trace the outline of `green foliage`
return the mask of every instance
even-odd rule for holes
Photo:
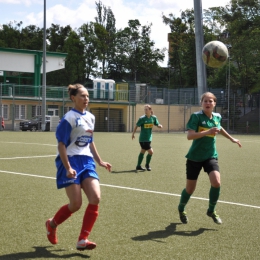
[[[260,13],[260,5],[259,1],[252,0],[248,1],[240,0],[230,0],[230,6],[223,7],[218,9],[219,16],[218,21],[222,20],[222,23],[226,25],[226,33],[227,37],[220,38],[226,43],[232,46],[230,53],[232,63],[237,69],[236,78],[232,81],[237,82],[241,84],[231,85],[232,89],[243,88],[245,93],[250,92],[258,86],[258,79],[257,75],[259,71],[259,45],[260,35],[259,31],[260,21],[259,17]]]
[[[47,78],[47,84],[56,85],[66,85],[70,82],[79,81],[83,83],[93,77],[111,78],[118,80],[138,81],[157,85],[170,83],[170,88],[197,86],[194,10],[192,9],[181,11],[180,16],[176,17],[172,14],[162,16],[162,20],[170,29],[169,39],[171,43],[168,65],[171,69],[170,75],[166,69],[159,69],[159,62],[163,61],[165,49],[160,50],[151,39],[152,23],[142,25],[138,19],[130,19],[126,28],[116,30],[116,19],[111,8],[106,6],[99,0],[96,4],[97,15],[94,21],[84,24],[74,31],[69,25],[64,27],[53,24],[46,30],[47,46],[47,51],[68,53],[65,70],[48,73]],[[242,88],[243,93],[256,92],[260,90],[259,82],[260,76],[260,53],[259,49],[260,35],[260,3],[256,0],[231,0],[226,6],[210,8],[203,11],[204,42],[215,40],[221,41],[227,45],[232,46],[229,50],[231,59],[230,66],[231,73],[230,88],[235,91]],[[2,25],[0,32],[0,47],[42,50],[43,29],[30,25],[23,28],[21,22],[14,21],[7,24]],[[219,69],[213,69],[207,68],[207,83],[210,88],[216,88],[227,85],[227,75],[225,68]]]
[[[181,86],[190,86],[196,84],[196,58],[195,41],[194,18],[194,14],[192,10],[187,10],[181,13],[181,17],[176,18],[173,14],[169,14],[169,18],[163,15],[163,22],[171,27],[171,32],[169,35],[169,40],[171,44],[170,56],[169,63],[169,67],[174,68],[173,77],[174,85],[178,87]]]
[[[260,66],[259,62],[260,20],[260,5],[259,1],[253,0],[248,1],[240,0],[232,0],[228,6],[209,8],[209,10],[203,10],[203,19],[204,39],[205,43],[214,40],[219,40],[230,46],[231,68],[231,82],[230,86],[232,90],[243,89],[243,93],[255,91],[259,90],[259,76]],[[193,10],[186,10],[181,12],[181,16],[176,18],[172,13],[167,16],[163,16],[164,23],[170,27],[171,31],[170,37],[172,45],[172,49],[170,55],[169,66],[174,68],[174,85],[188,86],[196,84],[196,75],[195,70],[196,66],[195,53],[195,44],[194,15]],[[215,88],[227,85],[227,73],[225,73],[226,68],[216,69],[207,68],[207,78],[208,86]]]
[[[84,84],[85,82],[85,76],[86,72],[85,63],[85,59],[84,46],[78,35],[73,31],[72,30],[65,43],[64,47],[64,51],[68,53],[68,55],[66,59],[65,71],[67,76],[67,82],[74,83],[80,83]]]
[[[88,81],[90,76],[91,75],[95,77],[99,76],[98,75],[97,70],[98,66],[98,62],[97,61],[99,56],[99,52],[100,52],[98,44],[99,44],[95,34],[95,25],[94,23],[90,23],[88,24],[84,24],[79,28],[78,32],[84,46],[85,57],[86,65],[86,81]]]

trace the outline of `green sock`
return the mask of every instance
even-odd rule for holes
[[[140,166],[143,160],[144,156],[144,154],[140,153],[138,157],[138,162],[137,166]]]
[[[215,207],[217,203],[218,199],[220,195],[220,186],[219,188],[215,188],[211,186],[209,193],[209,206],[208,210],[209,212],[213,212],[215,211]]]
[[[186,192],[186,188],[185,190],[184,188],[181,194],[180,202],[178,208],[179,211],[182,212],[184,211],[185,207],[188,202],[190,198],[191,194],[189,194]]]
[[[147,153],[146,160],[146,165],[149,165],[152,157],[152,155],[148,154]]]

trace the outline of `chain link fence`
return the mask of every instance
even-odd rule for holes
[[[88,86],[88,90],[90,95],[90,101],[88,109],[96,116],[96,131],[121,132],[131,132],[140,116],[144,114],[143,107],[146,104],[151,104],[155,114],[164,127],[163,131],[168,132],[185,131],[185,126],[192,112],[200,110],[199,100],[197,88],[181,88],[175,89],[161,88],[144,84],[133,83],[116,83],[114,89],[94,89]],[[215,94],[217,98],[216,112],[219,112],[223,116],[222,125],[229,132],[241,134],[260,134],[260,97],[258,93],[252,94],[242,94],[242,91],[231,91],[228,94],[226,89],[218,89],[209,89],[209,91]],[[19,130],[19,123],[24,120],[30,119],[35,116],[41,115],[42,97],[42,86],[32,86],[0,83],[0,118],[4,119],[7,130]],[[46,86],[46,98],[47,114],[61,117],[74,106],[68,97],[67,86],[62,87]]]

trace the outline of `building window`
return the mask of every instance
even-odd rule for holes
[[[32,117],[38,116],[41,115],[41,106],[37,105],[38,106],[32,106]]]
[[[2,105],[2,117],[6,120],[8,120],[8,105]]]
[[[73,108],[74,107],[64,107],[64,114],[65,114]]]
[[[25,109],[25,105],[15,105],[15,119],[25,119],[25,111],[26,113]]]

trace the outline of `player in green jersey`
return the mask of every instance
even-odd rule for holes
[[[220,175],[218,161],[218,154],[216,148],[216,135],[219,133],[240,147],[242,146],[239,140],[234,138],[227,133],[221,125],[221,114],[213,112],[216,105],[216,98],[214,94],[210,92],[207,92],[202,95],[201,100],[202,110],[192,114],[187,124],[187,140],[193,140],[192,144],[186,156],[187,159],[186,164],[186,188],[182,191],[179,205],[178,207],[180,219],[182,223],[187,224],[188,222],[188,218],[185,211],[185,207],[196,188],[197,180],[202,167],[207,174],[208,174],[211,186],[209,194],[209,206],[207,211],[207,215],[212,218],[215,223],[220,224],[222,223],[221,219],[216,213],[215,209],[220,193],[220,188],[221,184],[220,179]]]
[[[158,127],[158,128],[162,128],[163,127],[159,122],[156,116],[154,114],[153,116],[153,111],[150,105],[146,104],[144,108],[145,115],[141,116],[138,120],[132,134],[132,141],[135,137],[135,133],[138,127],[141,127],[141,133],[140,131],[139,141],[141,148],[140,154],[139,154],[138,158],[138,162],[136,168],[136,170],[143,170],[148,169],[146,170],[151,171],[150,164],[151,158],[153,154],[153,150],[151,146],[152,136],[152,129],[154,125]],[[145,168],[144,168],[141,166],[146,150],[148,153],[146,157],[146,160]]]

